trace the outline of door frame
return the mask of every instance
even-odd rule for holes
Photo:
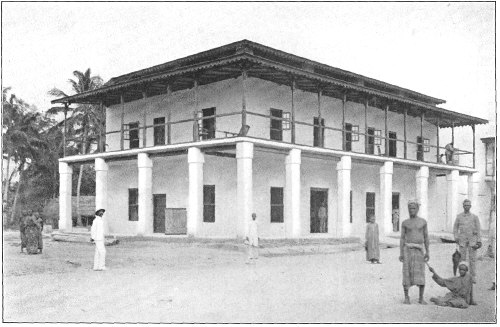
[[[309,198],[310,211],[309,218],[310,227],[309,232],[312,234],[328,234],[329,212],[329,188],[310,187]],[[313,216],[311,215],[312,207],[312,202],[311,204],[312,197],[312,193],[315,192],[321,192],[325,194],[326,194],[326,208],[327,212],[326,225],[326,231],[322,233],[318,231],[313,233],[312,229],[313,223],[312,225],[313,220]]]

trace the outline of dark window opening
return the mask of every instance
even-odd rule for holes
[[[128,189],[128,195],[129,217],[129,221],[138,221],[138,189],[136,188],[130,188],[132,189]]]
[[[375,215],[375,193],[373,192],[366,192],[366,222],[369,222],[369,218],[372,214]]]
[[[397,155],[397,143],[396,138],[397,140],[397,134],[394,132],[388,132],[389,142],[388,140],[389,146],[389,156],[392,157],[396,157]]]
[[[375,136],[375,129],[373,128],[367,128],[368,139],[366,151],[367,154],[374,154],[375,139],[374,134]]]
[[[284,220],[284,211],[283,192],[283,188],[281,187],[271,187],[270,192],[271,219],[272,224],[273,223],[282,223]]]
[[[202,120],[200,133],[200,139],[203,140],[211,139],[215,138],[216,126],[216,120],[215,116],[210,118],[206,118]],[[202,117],[207,117],[214,116],[216,113],[216,109],[217,108],[214,107],[210,108],[202,109]]]
[[[134,123],[129,123],[129,148],[131,149],[135,148],[139,148],[139,122],[132,122]]]
[[[271,140],[275,140],[282,141],[283,139],[283,121],[281,120],[271,118],[270,123],[270,138]],[[279,118],[283,118],[283,111],[278,109],[270,109],[270,115],[273,117]]]
[[[318,147],[323,147],[324,145],[324,130],[325,122],[324,118],[319,119],[319,117],[314,117],[313,122],[314,126],[313,135],[313,146]]]
[[[349,123],[345,123],[344,129],[345,131],[344,133],[345,137],[344,141],[345,147],[345,151],[352,151],[352,135],[353,125]]]
[[[422,161],[424,160],[424,150],[423,145],[422,138],[423,137],[419,136],[417,138],[417,160]]]
[[[165,117],[154,118],[154,145],[164,145],[165,143]]]
[[[215,185],[204,185],[203,190],[203,222],[215,222]]]

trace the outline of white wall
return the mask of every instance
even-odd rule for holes
[[[144,110],[146,110],[147,124],[152,126],[154,117],[166,117],[169,111],[173,121],[187,119],[191,119],[195,110],[194,89],[173,92],[171,96],[161,95],[126,103],[123,108],[121,104],[107,108],[107,131],[120,130],[121,110],[125,111],[125,123],[137,121],[143,126]],[[248,78],[246,84],[247,111],[268,115],[271,108],[280,109],[286,112],[291,112],[291,87],[253,78]],[[198,109],[216,107],[216,113],[220,114],[241,111],[242,105],[242,79],[241,77],[206,85],[200,85],[198,89]],[[296,120],[312,124],[313,118],[318,116],[318,94],[296,90],[294,97]],[[331,97],[321,96],[321,115],[325,120],[325,126],[342,129],[342,101]],[[270,122],[268,118],[254,116],[249,114],[246,121],[250,128],[248,136],[270,139]],[[364,112],[364,105],[347,101],[345,122],[359,125],[359,131],[363,134],[365,129]],[[216,137],[224,137],[223,131],[238,133],[241,125],[241,115],[217,118],[216,127],[218,131]],[[172,144],[193,141],[193,122],[172,125]],[[385,135],[384,111],[377,108],[369,107],[367,113],[367,126],[383,131],[381,136]],[[296,143],[313,146],[313,127],[296,124]],[[403,115],[389,111],[388,116],[388,130],[396,132],[399,139],[403,139]],[[420,118],[407,116],[407,141],[415,142],[420,133]],[[338,149],[342,149],[342,133],[338,131],[325,130],[325,147]],[[436,145],[436,127],[424,121],[424,137],[429,138],[432,145]],[[108,151],[118,150],[120,145],[120,137],[118,133],[107,136]],[[364,152],[364,136],[360,135],[358,142],[353,142],[353,152]],[[408,144],[408,159],[416,159],[416,145]],[[436,161],[436,150],[431,148],[430,152],[424,154],[425,160]],[[147,146],[153,146],[153,128],[147,130]],[[283,142],[291,142],[291,130],[284,130],[283,134]],[[397,157],[403,158],[403,143],[398,141]],[[384,153],[384,144],[382,140],[381,152]],[[139,135],[142,148],[142,130]],[[128,148],[127,140],[124,149]]]

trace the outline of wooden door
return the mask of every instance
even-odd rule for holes
[[[154,224],[153,229],[154,233],[165,233],[165,217],[166,199],[166,195],[164,194],[155,194],[153,195],[153,199],[154,213],[153,211],[154,219]]]

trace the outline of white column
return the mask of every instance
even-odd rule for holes
[[[473,173],[468,176],[468,198],[471,202],[472,207],[471,211],[474,212],[478,212],[479,206],[479,187],[480,177],[479,173]]]
[[[73,170],[71,166],[64,162],[59,162],[59,175],[60,179],[59,196],[59,230],[72,231],[72,176]]]
[[[236,146],[237,170],[237,197],[238,219],[238,226],[237,235],[240,237],[244,237],[247,232],[248,223],[251,218],[251,215],[253,211],[253,169],[252,165],[253,157],[253,143],[247,142],[239,142]]]
[[[286,157],[285,164],[286,179],[284,199],[285,201],[285,215],[286,237],[300,237],[301,233],[301,197],[301,184],[300,180],[301,176],[300,168],[301,162],[301,150],[297,149],[292,149]]]
[[[96,194],[95,200],[96,210],[103,209],[107,210],[107,177],[109,168],[107,164],[104,159],[100,158],[95,158],[96,186],[95,194]]]
[[[337,194],[338,198],[337,209],[336,237],[346,237],[350,236],[351,231],[350,214],[350,203],[351,181],[351,171],[352,165],[350,156],[343,156],[337,164]]]
[[[138,156],[138,214],[137,235],[145,235],[153,233],[153,207],[152,184],[152,161],[147,153],[139,153]]]
[[[392,233],[393,228],[392,223],[392,186],[393,166],[393,162],[387,161],[380,169],[380,208],[379,212],[381,216],[377,218],[379,225],[383,226],[382,233],[388,235],[386,234]]]
[[[426,166],[422,166],[416,173],[416,197],[420,204],[419,211],[418,215],[422,218],[427,219],[429,218],[428,213],[428,188],[429,168]]]
[[[446,219],[446,228],[448,232],[453,232],[453,225],[455,220],[458,213],[458,190],[459,174],[458,170],[452,170],[447,173],[447,202],[446,200],[447,205],[446,210],[447,208]]]
[[[202,220],[203,208],[203,173],[204,155],[199,148],[191,147],[188,151],[189,179],[189,195],[187,217],[187,234],[190,236],[196,236],[198,231],[198,227]]]

